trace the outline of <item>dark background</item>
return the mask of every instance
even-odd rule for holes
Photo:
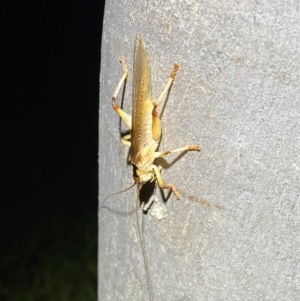
[[[1,6],[1,52],[0,127],[1,135],[0,166],[1,170],[0,193],[1,260],[0,267],[0,300],[96,300],[97,254],[97,209],[98,113],[100,50],[104,4],[100,1],[44,1],[36,2],[20,1],[11,3],[7,7]]]

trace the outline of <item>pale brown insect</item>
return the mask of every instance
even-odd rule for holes
[[[151,72],[146,49],[141,39],[138,35],[135,40],[133,78],[132,103],[132,116],[121,109],[116,103],[116,98],[124,82],[128,75],[128,70],[123,55],[119,58],[122,65],[123,75],[118,84],[114,92],[112,99],[112,105],[114,109],[130,130],[130,134],[123,137],[122,141],[126,146],[130,147],[130,156],[133,167],[133,174],[134,184],[138,184],[138,191],[140,191],[142,185],[149,181],[157,181],[159,187],[163,189],[168,189],[172,192],[178,200],[180,195],[177,189],[170,183],[166,184],[162,179],[161,172],[161,167],[154,164],[155,158],[164,157],[171,153],[187,151],[200,151],[200,145],[187,145],[178,149],[162,151],[157,151],[158,145],[160,141],[162,132],[160,120],[157,110],[158,105],[166,96],[175,78],[179,65],[175,62],[172,70],[166,85],[160,96],[155,101],[152,96],[151,77]],[[149,299],[153,300],[151,289],[149,271],[141,233],[139,225],[138,213],[136,209],[136,214],[138,230],[145,266],[149,295]],[[137,196],[136,208],[138,209],[139,205],[139,195]],[[143,209],[148,209],[150,204]]]
[[[170,189],[178,200],[180,195],[174,185],[164,183],[161,176],[161,167],[154,164],[154,160],[159,157],[164,157],[171,153],[187,151],[200,151],[200,145],[189,145],[173,150],[157,151],[162,132],[160,120],[157,110],[158,105],[168,92],[175,78],[179,65],[175,62],[167,83],[163,91],[157,99],[153,101],[151,87],[151,72],[148,57],[143,42],[138,35],[135,40],[134,63],[133,78],[132,117],[121,109],[116,103],[116,98],[119,91],[128,74],[128,70],[123,56],[119,57],[123,70],[123,75],[116,88],[112,98],[112,104],[113,108],[132,132],[122,138],[122,142],[130,148],[130,156],[133,167],[133,176],[135,183],[142,185],[147,182],[156,180],[160,188],[165,189]]]

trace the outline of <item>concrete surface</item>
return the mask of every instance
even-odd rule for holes
[[[118,60],[119,55],[125,55],[130,71],[124,98],[124,110],[131,112],[132,61],[135,34],[140,34],[147,48],[152,70],[153,95],[157,97],[164,86],[174,61],[180,62],[180,68],[163,113],[163,136],[160,150],[177,148],[188,143],[200,143],[202,152],[186,154],[163,172],[163,177],[185,193],[178,202],[172,195],[165,204],[166,214],[159,217],[160,207],[154,206],[146,216],[139,211],[149,266],[154,300],[164,301],[225,300],[299,300],[300,292],[300,43],[300,1],[200,1],[196,0],[182,1],[125,1],[107,0],[104,21],[100,84],[100,160],[100,203],[109,194],[132,185],[132,168],[127,163],[128,150],[120,141],[119,119],[111,107],[111,96],[122,73]],[[136,188],[108,199],[99,214],[99,300],[149,300],[142,255],[136,230],[135,210]],[[155,193],[163,203],[163,198],[158,188]],[[177,156],[173,155],[166,160],[170,163]],[[122,132],[127,128],[122,124]]]

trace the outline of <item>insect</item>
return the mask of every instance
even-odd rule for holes
[[[160,120],[157,109],[159,104],[166,96],[173,82],[179,67],[178,63],[174,63],[172,70],[166,85],[161,94],[156,100],[152,98],[151,75],[150,66],[146,50],[141,38],[138,35],[135,40],[133,76],[132,101],[132,115],[125,112],[116,104],[116,99],[119,92],[128,75],[127,65],[123,56],[119,58],[123,70],[123,74],[116,88],[112,97],[112,107],[129,128],[130,132],[122,138],[122,142],[130,148],[130,157],[133,168],[133,173],[134,185],[138,184],[138,192],[144,183],[156,181],[160,189],[169,189],[178,200],[181,196],[175,186],[169,183],[165,183],[162,178],[161,173],[162,167],[155,164],[155,159],[167,156],[172,153],[187,151],[200,151],[200,145],[187,145],[183,147],[172,150],[160,151],[157,150],[162,134],[162,129]],[[151,289],[149,271],[145,253],[145,250],[141,233],[139,226],[138,210],[139,204],[139,192],[136,204],[136,214],[138,231],[144,260],[149,294],[149,299],[153,300]]]
[[[147,182],[156,180],[160,188],[164,189],[168,189],[173,192],[176,198],[179,199],[180,195],[177,189],[171,184],[164,183],[161,176],[161,167],[154,164],[154,160],[160,157],[164,157],[169,154],[177,152],[190,151],[200,151],[200,145],[189,145],[173,150],[157,151],[158,145],[160,141],[162,132],[160,120],[157,109],[158,105],[168,92],[175,78],[179,65],[175,62],[172,70],[166,85],[163,91],[157,99],[153,101],[151,87],[151,74],[149,62],[145,47],[140,37],[138,35],[135,40],[134,62],[133,79],[132,116],[123,111],[116,103],[116,98],[120,89],[128,74],[128,70],[123,56],[119,57],[123,70],[123,75],[114,92],[112,99],[112,107],[122,119],[131,131],[131,133],[123,137],[122,141],[126,146],[130,147],[130,156],[133,167],[133,176],[134,182],[140,186]]]

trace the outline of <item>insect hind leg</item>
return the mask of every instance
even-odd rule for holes
[[[128,127],[130,130],[131,128],[132,120],[131,115],[130,115],[121,109],[116,103],[116,98],[120,90],[128,75],[128,69],[125,60],[123,56],[121,56],[120,55],[119,60],[122,66],[123,74],[116,88],[112,97],[112,106],[113,108],[120,117],[125,123]]]
[[[158,106],[161,101],[167,94],[176,76],[176,74],[179,68],[179,64],[178,63],[174,63],[173,67],[166,85],[165,86],[162,92],[155,102],[152,104],[156,107]]]

